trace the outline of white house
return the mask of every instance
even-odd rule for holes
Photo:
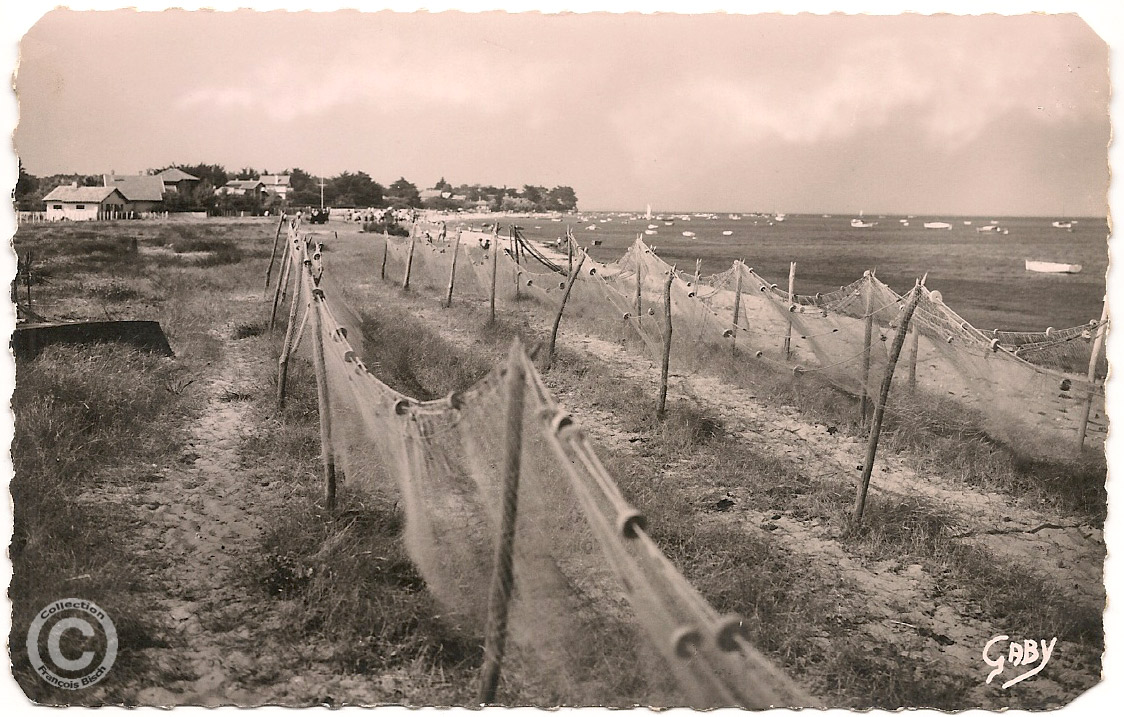
[[[259,180],[231,180],[217,190],[217,194],[240,196],[264,193],[264,184]]]
[[[263,186],[265,192],[276,194],[282,199],[286,199],[291,191],[290,175],[261,175],[260,180]]]
[[[111,174],[103,176],[103,184],[107,187],[117,187],[128,202],[127,210],[135,212],[163,211],[164,182],[159,176],[151,175],[121,175]]]
[[[116,218],[125,212],[129,203],[117,187],[80,187],[75,183],[68,185],[58,186],[44,197],[46,205],[46,217],[47,221],[70,220],[79,221]]]

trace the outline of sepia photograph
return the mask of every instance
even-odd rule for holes
[[[6,392],[10,397],[8,698],[33,713],[45,706],[688,708],[693,710],[1107,710],[1109,503],[1111,149],[1114,45],[1104,14],[1079,8],[994,10],[663,8],[431,8],[307,10],[122,8],[25,10],[11,32],[11,122]]]

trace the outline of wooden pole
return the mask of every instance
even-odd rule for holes
[[[784,344],[785,358],[789,359],[791,355],[791,335],[793,319],[792,314],[792,308],[794,300],[794,280],[795,276],[796,262],[790,262],[790,267],[788,283],[788,295],[789,311],[787,319],[787,323],[786,336]]]
[[[576,271],[571,271],[569,276],[561,302],[553,322],[545,361],[544,370],[549,370],[552,364],[555,351],[556,341],[558,330],[565,306],[577,276],[580,271],[585,259],[584,253],[579,259]]]
[[[452,259],[448,282],[446,299],[445,304],[446,308],[451,307],[454,287],[456,265],[461,237],[461,233],[458,229],[454,242]]]
[[[287,388],[287,378],[290,355],[293,349],[293,339],[298,309],[307,274],[307,260],[301,262],[293,298],[291,302],[288,323],[279,360],[277,397],[279,410],[284,407]]]
[[[672,333],[671,296],[671,288],[676,269],[672,267],[665,285],[663,294],[664,312],[664,349],[662,359],[660,388],[657,406],[657,418],[662,418],[665,412]]]
[[[276,316],[279,306],[283,301],[289,275],[291,268],[293,248],[289,245],[282,260],[279,277],[272,305],[269,327],[269,331],[272,336],[275,324]]]
[[[488,617],[485,629],[485,648],[479,695],[479,701],[484,704],[494,704],[506,642],[508,613],[514,584],[513,560],[522,449],[523,401],[525,377],[520,347],[517,343],[510,352],[506,379],[507,395],[503,476],[503,499],[500,531],[490,589]]]
[[[1106,296],[1092,351],[1087,375],[1089,387],[1083,411],[1083,416],[1080,424],[1078,440],[1078,451],[1082,451],[1087,431],[1087,427],[1096,391],[1096,368],[1105,338],[1105,327],[1108,316],[1108,305]]]
[[[919,330],[915,323],[910,330],[910,354],[908,380],[908,385],[910,392],[915,391],[916,387],[916,381],[917,365],[919,346]]]
[[[323,291],[318,287],[313,290],[312,308],[314,369],[316,375],[322,451],[321,449],[326,506],[329,511],[334,511],[336,500],[336,478],[334,454],[332,443],[331,402],[326,370],[323,340],[323,316],[322,311]]]
[[[699,291],[699,284],[701,277],[701,258],[696,258],[696,270],[694,275],[693,290],[694,295],[698,297]]]
[[[498,253],[502,250],[498,243],[498,235],[492,243],[491,248],[492,255],[491,258],[491,272],[490,295],[489,300],[490,316],[489,323],[495,323],[495,310],[496,290],[498,266]]]
[[[871,360],[871,347],[873,326],[872,303],[872,284],[869,271],[863,275],[866,280],[863,285],[864,289],[864,338],[863,361],[860,402],[860,426],[865,425],[869,406],[868,384]]]
[[[382,259],[380,267],[380,279],[385,281],[386,275],[386,267],[389,244],[389,234],[384,234],[384,250],[382,255]]]
[[[568,226],[566,232],[568,252],[568,276],[573,274],[573,238]]]
[[[402,287],[403,290],[408,290],[416,242],[416,238],[412,233]]]
[[[741,283],[743,262],[735,260],[734,265],[736,270],[734,306],[733,307],[732,327],[731,331],[733,340],[732,349],[736,351],[736,339],[738,324],[740,317]]]
[[[920,297],[920,289],[915,287],[897,330],[890,354],[889,361],[875,408],[868,441],[862,477],[859,485],[851,522],[849,529],[854,530],[861,524],[883,418],[896,364],[900,355],[911,319]]]
[[[281,232],[286,216],[282,213],[276,232],[275,241],[273,246],[265,280],[265,291],[268,291],[272,272],[281,236]]]

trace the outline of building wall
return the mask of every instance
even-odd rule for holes
[[[110,212],[115,211],[119,212],[126,211],[127,207],[123,204],[118,196],[114,195],[101,202],[81,202],[47,201],[46,220],[51,221],[67,220],[74,221],[87,221],[101,219]]]

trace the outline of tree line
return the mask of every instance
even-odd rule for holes
[[[224,194],[215,191],[233,180],[256,180],[272,172],[245,167],[232,172],[220,164],[174,164],[147,171],[153,175],[173,166],[201,180],[189,193],[165,195],[165,208],[171,211],[247,211],[257,213],[293,208],[320,206],[321,198],[327,207],[378,208],[418,208],[453,211],[460,209],[474,210],[559,212],[577,210],[577,195],[569,186],[546,187],[526,184],[520,188],[475,184],[452,185],[442,177],[432,186],[422,189],[402,176],[385,187],[363,171],[345,171],[333,177],[318,178],[298,167],[278,173],[288,175],[291,188],[286,199],[267,192],[264,196]],[[27,173],[21,165],[15,191],[15,202],[21,211],[43,210],[43,197],[58,186],[75,182],[81,186],[101,186],[103,181],[102,175],[61,174],[39,177]]]

